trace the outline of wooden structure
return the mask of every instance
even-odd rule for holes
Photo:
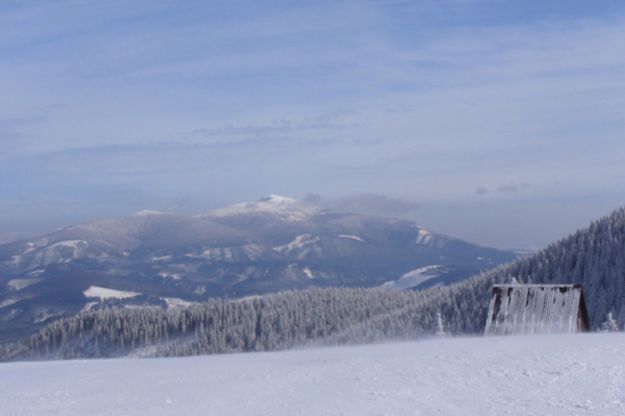
[[[589,320],[581,285],[575,284],[547,285],[535,284],[509,284],[493,286],[491,298],[484,335],[540,334],[585,332],[590,330]]]

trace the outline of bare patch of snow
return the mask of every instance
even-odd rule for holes
[[[364,241],[361,237],[354,235],[350,235],[342,234],[337,237],[344,239],[348,239],[360,242],[364,242]]]
[[[182,278],[180,273],[170,272],[162,271],[157,274],[160,276],[160,277],[166,279],[181,280]]]
[[[172,260],[172,256],[171,255],[167,255],[165,256],[156,256],[151,258],[151,261],[156,262],[170,261]]]
[[[317,236],[313,236],[309,234],[302,234],[304,235],[299,235],[293,240],[285,245],[274,247],[273,249],[278,252],[285,254],[289,254],[298,253],[298,258],[302,259],[312,253],[319,254],[321,253],[321,247],[319,246],[320,238]]]
[[[194,304],[194,302],[186,301],[182,299],[178,298],[174,298],[164,297],[165,298],[161,298],[166,302],[168,308],[186,308]]]
[[[31,294],[16,294],[14,295],[0,300],[0,308],[3,308],[11,306],[21,301],[31,299],[35,296]]]
[[[98,298],[102,300],[114,298],[115,299],[123,299],[135,297],[141,294],[137,292],[128,291],[124,291],[101,287],[95,286],[91,286],[83,292],[84,296],[88,298]]]
[[[241,302],[247,302],[262,298],[262,296],[258,295],[250,295],[242,297],[236,299],[236,301]]]
[[[232,260],[233,258],[233,252],[231,248],[225,248],[223,251],[223,256],[225,260]]]
[[[10,309],[9,312],[2,317],[2,321],[7,322],[12,320],[20,315],[24,310],[19,308],[13,308],[15,309]]]
[[[23,253],[12,256],[12,263],[17,266],[25,264],[32,264],[40,266],[44,266],[48,264],[57,263],[67,263],[85,254],[89,244],[86,240],[65,240],[63,241],[58,241],[47,246],[34,249],[34,243]],[[39,240],[39,245],[43,245],[46,240]]]
[[[2,308],[10,306],[20,301],[22,299],[18,298],[7,298],[0,301],[0,308]]]
[[[12,279],[8,281],[7,280],[7,285],[11,290],[18,291],[27,287],[33,285],[42,281],[42,279],[36,278],[28,278],[24,279]]]
[[[396,280],[386,282],[381,286],[388,288],[403,290],[416,287],[425,282],[441,275],[443,265],[430,265],[421,268],[415,269],[406,273]]]
[[[60,241],[52,244],[47,247],[47,249],[52,249],[58,247],[67,247],[75,250],[79,248],[84,245],[88,245],[88,242],[83,240],[67,240],[63,241]]]
[[[98,305],[99,302],[87,302],[83,307],[81,310],[81,312],[86,312],[91,310],[95,307],[94,306]]]
[[[255,260],[262,256],[263,252],[263,247],[257,244],[249,244],[242,246],[243,252],[247,255],[250,260]]]
[[[53,317],[57,316],[58,315],[48,313],[46,312],[42,312],[38,314],[33,321],[35,323],[42,323]]]
[[[33,243],[28,243],[27,246],[28,248],[21,253],[23,254],[27,254],[35,250],[36,249]]]
[[[431,245],[433,241],[433,237],[431,233],[427,230],[422,228],[420,228],[417,235],[416,240],[416,244],[421,245]]]
[[[316,278],[315,277],[310,268],[307,267],[303,269],[303,273],[305,274],[307,278],[312,279]]]
[[[185,257],[199,259],[206,259],[214,262],[218,262],[222,261],[231,262],[235,260],[235,253],[233,247],[207,247],[198,253],[189,253],[185,254]],[[256,259],[260,251],[258,247],[253,245],[240,246],[244,253],[246,253],[250,259]]]

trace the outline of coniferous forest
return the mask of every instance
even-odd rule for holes
[[[181,356],[242,351],[269,351],[311,345],[329,345],[370,342],[392,339],[410,339],[431,336],[440,331],[440,315],[445,332],[452,335],[479,334],[483,331],[492,284],[515,280],[524,283],[582,283],[592,325],[597,330],[609,312],[620,328],[625,320],[625,209],[619,209],[608,216],[534,254],[448,287],[436,287],[421,291],[400,291],[384,289],[308,289],[240,299],[216,299],[186,308],[166,310],[154,307],[111,309],[83,313],[53,323],[35,334],[18,341],[0,346],[2,360],[26,359],[110,357],[131,355],[138,356]]]

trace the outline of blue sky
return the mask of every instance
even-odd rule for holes
[[[411,218],[434,229],[481,243],[501,247],[538,248],[624,203],[625,181],[625,7],[614,1],[313,1],[2,1],[0,6],[0,237],[41,231],[95,218],[122,216],[144,208],[193,213],[273,193],[302,197],[313,193],[329,199],[361,197],[362,209]]]

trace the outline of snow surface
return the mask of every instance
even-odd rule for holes
[[[74,250],[79,249],[81,245],[86,245],[90,244],[86,241],[84,240],[67,240],[63,241],[60,241],[50,245],[46,248],[48,249],[52,249],[58,247],[66,247],[70,248]]]
[[[155,256],[150,259],[154,262],[172,261],[172,256],[170,255],[166,255],[164,256]]]
[[[286,416],[295,415],[392,415],[463,415],[534,415],[571,416],[580,415],[623,416],[625,410],[625,334],[594,334],[521,337],[447,338],[426,341],[266,353],[255,353],[167,359],[131,359],[0,364],[0,400],[3,416],[35,415],[93,416],[256,415]]]
[[[38,283],[42,281],[42,279],[36,278],[29,278],[25,279],[12,279],[7,282],[7,286],[11,289],[17,291],[18,291],[34,284]]]
[[[421,245],[431,245],[433,241],[433,237],[431,233],[427,230],[422,228],[418,230],[418,234],[416,238],[416,244]]]
[[[84,296],[88,298],[99,298],[103,300],[111,298],[122,299],[135,297],[140,295],[140,293],[129,291],[124,291],[101,287],[95,286],[91,286],[83,292]]]
[[[312,279],[316,278],[315,277],[311,269],[307,267],[303,269],[303,272],[307,278]]]
[[[38,245],[32,242],[27,243],[27,249],[21,253],[12,256],[11,261],[14,266],[20,266],[24,260],[30,259],[41,266],[53,263],[68,263],[84,254],[90,243],[84,240],[68,240],[58,241],[45,247],[43,247],[35,251],[35,247],[48,243],[46,239],[42,239]]]
[[[403,290],[416,287],[425,282],[440,276],[442,273],[443,266],[437,265],[430,265],[412,270],[402,275],[399,279],[385,282],[382,286],[384,287]]]
[[[160,276],[160,277],[165,279],[170,278],[174,280],[181,280],[182,278],[181,274],[179,273],[174,273],[163,271],[162,271],[157,274]]]
[[[341,234],[337,237],[344,239],[350,239],[355,241],[364,242],[364,240],[360,237],[355,235]]]
[[[23,299],[17,298],[6,298],[2,300],[0,300],[0,309],[6,307],[10,306],[18,302]]]
[[[284,196],[273,194],[263,198],[256,202],[247,202],[237,203],[224,208],[211,211],[206,215],[219,217],[226,216],[237,215],[251,213],[260,213],[283,214],[288,220],[296,221],[305,219],[316,210],[312,207],[308,207],[304,206],[296,199]]]
[[[285,245],[273,247],[273,250],[285,254],[298,253],[297,257],[300,259],[304,259],[310,254],[320,254],[321,250],[319,244],[321,240],[318,236],[314,236],[310,234],[303,234],[295,237],[295,239]]]
[[[185,308],[189,307],[194,304],[193,303],[193,302],[182,300],[184,299],[176,298],[172,298],[164,297],[162,298],[166,303],[168,308]]]

